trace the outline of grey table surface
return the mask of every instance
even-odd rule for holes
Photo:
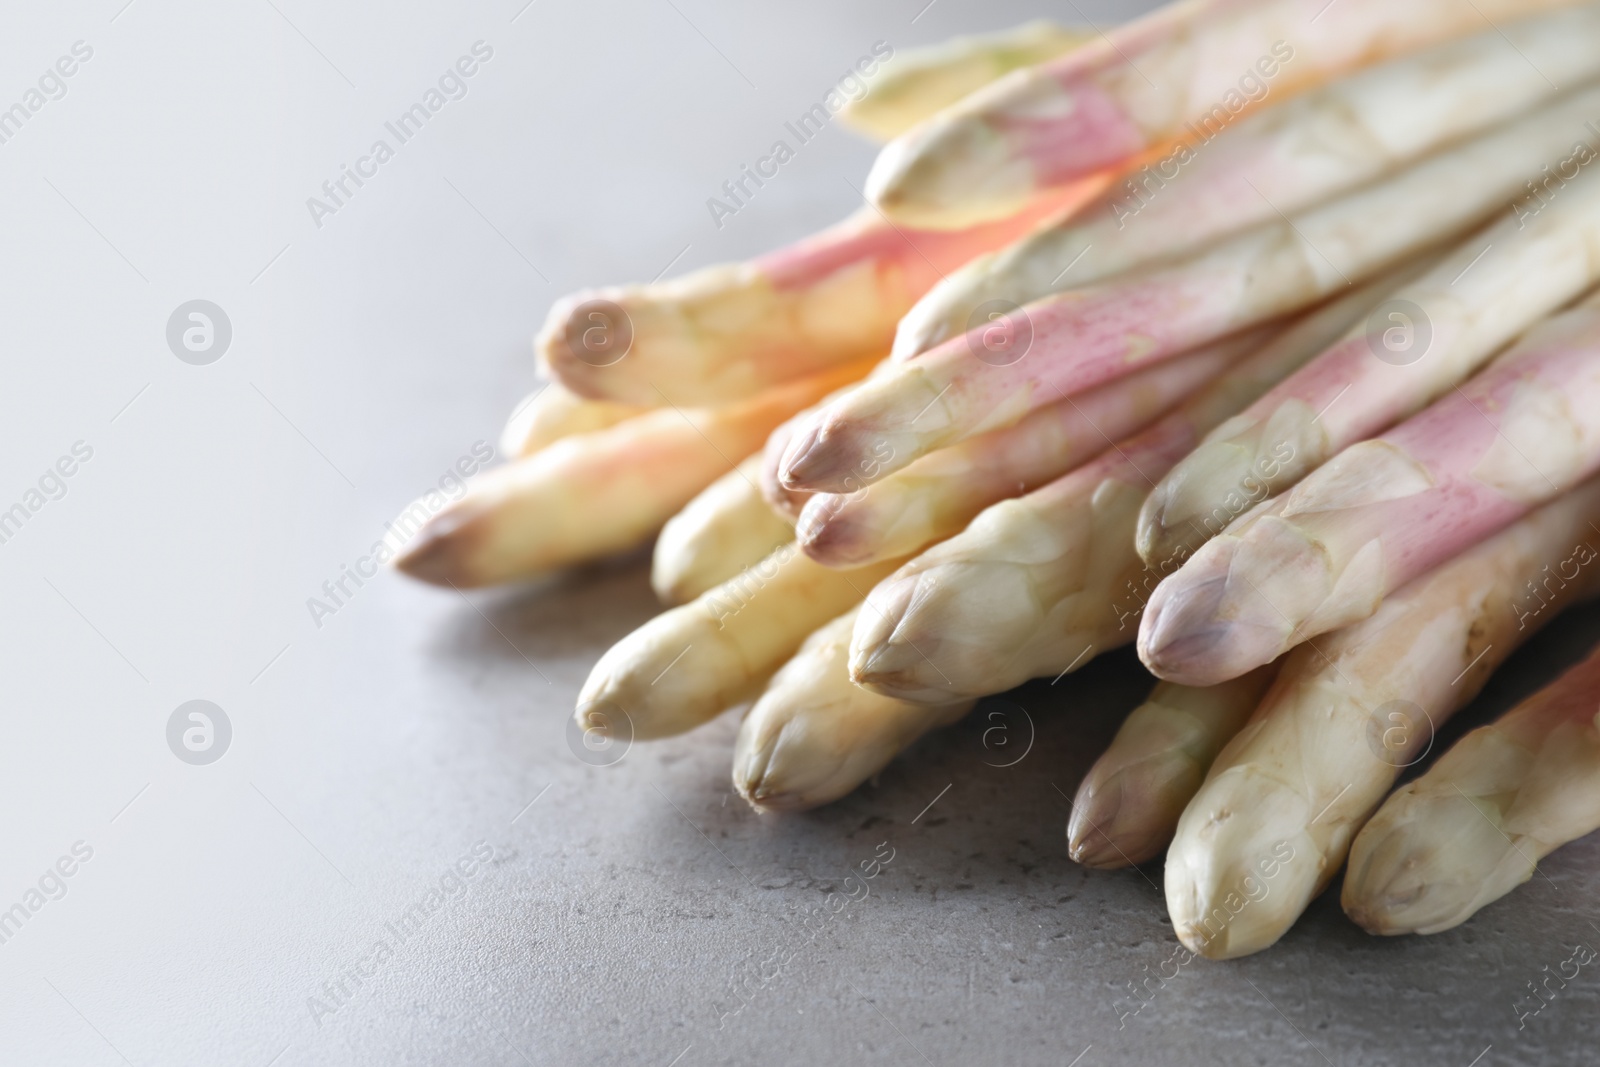
[[[23,503],[27,520],[0,544],[4,734],[0,749],[0,910],[22,906],[0,945],[0,1063],[33,1065],[596,1064],[1433,1064],[1594,1063],[1597,977],[1587,971],[1519,1032],[1514,1003],[1577,942],[1595,943],[1600,842],[1561,850],[1527,886],[1456,931],[1425,939],[1372,939],[1346,922],[1330,894],[1276,948],[1238,963],[1188,965],[1131,1018],[1123,997],[1172,955],[1157,865],[1110,875],[1078,869],[1064,855],[1066,797],[1149,681],[1127,653],[1007,696],[1005,755],[982,717],[927,739],[849,799],[807,816],[757,819],[729,790],[730,720],[593,767],[575,756],[567,725],[576,690],[599,652],[654,612],[642,557],[592,568],[532,589],[458,596],[385,575],[355,586],[320,618],[307,605],[363,558],[393,515],[485,440],[535,381],[527,341],[554,296],[584,285],[642,279],[759,252],[852,211],[872,147],[830,128],[719,228],[704,203],[879,40],[902,47],[1047,14],[1111,20],[1133,7],[912,0],[774,5],[717,0],[472,0],[462,3],[89,0],[0,11],[0,107],[24,104],[0,150],[7,228],[0,280],[7,386],[0,398],[0,509]],[[1566,617],[1523,652],[1441,742],[1547,679],[1600,634],[1600,612]],[[327,213],[307,206],[478,41],[481,60],[426,125]],[[204,366],[176,359],[167,322],[197,298],[220,307],[232,329],[225,351]],[[215,763],[191,765],[168,746],[175,709],[193,699],[214,702],[232,729]],[[799,922],[861,864],[891,853],[869,893],[816,930]]]

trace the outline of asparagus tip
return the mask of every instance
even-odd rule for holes
[[[1121,803],[1121,792],[1119,788],[1081,789],[1073,805],[1067,828],[1068,848],[1069,856],[1080,865],[1095,869],[1117,869],[1131,865],[1113,838],[1103,827],[1114,826],[1118,808]]]
[[[791,438],[779,465],[778,478],[781,486],[791,492],[852,492],[860,488],[861,477],[856,461],[870,451],[867,442],[859,439],[861,435],[827,420],[825,412]]]
[[[1492,805],[1479,806],[1453,792],[1434,796],[1411,787],[1397,793],[1353,841],[1340,903],[1349,917],[1371,934],[1437,933],[1460,924],[1488,902],[1531,876],[1534,870],[1526,842],[1520,844],[1505,836]]]
[[[409,541],[400,547],[390,562],[391,567],[410,577],[436,585],[461,588],[480,584],[470,564],[474,544],[480,533],[478,522],[482,515],[480,509],[464,502],[449,506],[426,521]]]
[[[735,790],[759,814],[771,814],[804,811],[836,797],[837,793],[829,787],[829,779],[836,766],[824,750],[818,749],[802,722],[785,714],[765,714],[759,703],[742,725],[735,749],[732,777]],[[781,709],[790,713],[803,710],[797,707]]]
[[[1275,658],[1279,635],[1228,609],[1237,539],[1224,537],[1211,541],[1182,568],[1158,586],[1149,601],[1137,641],[1138,654],[1146,666],[1161,679],[1193,686],[1210,686],[1235,678]]]
[[[780,485],[791,492],[817,489],[813,482],[818,475],[828,473],[827,468],[832,466],[828,454],[831,450],[827,442],[823,441],[821,428],[815,422],[794,435],[785,450],[779,466],[778,477]]]
[[[923,677],[929,658],[912,643],[894,638],[896,628],[894,618],[885,618],[880,632],[885,635],[883,639],[869,643],[853,644],[849,665],[850,680],[857,686],[882,696],[919,703],[943,704],[960,698],[960,694],[931,686]],[[884,612],[888,616],[896,613]]]
[[[838,498],[830,494],[812,497],[802,509],[795,528],[795,539],[807,556],[824,566],[835,567],[857,567],[873,562],[870,546],[863,544],[860,526],[838,508]]]

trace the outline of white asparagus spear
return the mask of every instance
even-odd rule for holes
[[[1422,776],[1390,796],[1352,842],[1341,899],[1347,915],[1374,934],[1435,933],[1452,928],[1531,878],[1539,860],[1563,845],[1600,828],[1600,654],[1596,652],[1493,723],[1468,733]],[[1596,551],[1584,543],[1584,559],[1593,561]]]
[[[961,226],[1007,213],[1039,190],[1118,163],[1172,141],[1211,136],[1265,101],[1322,83],[1353,68],[1572,3],[1568,0],[1437,0],[1340,0],[1333,4],[1291,0],[1202,0],[1169,6],[1111,32],[1108,39],[1036,68],[1015,72],[916,127],[884,148],[868,177],[867,195],[900,224],[933,227]]]
[[[1036,20],[1003,31],[952,38],[938,44],[893,52],[890,58],[866,77],[866,93],[851,98],[837,116],[847,125],[877,140],[887,141],[1010,71],[1052,60],[1098,37],[1092,30],[1060,26],[1045,20]]]
[[[733,783],[740,794],[758,811],[800,811],[839,799],[878,772],[899,752],[930,730],[953,723],[971,711],[971,700],[935,708],[881,697],[850,683],[847,666],[849,640],[858,608],[854,608],[812,634],[792,660],[779,669],[741,724],[733,756]]]
[[[1309,210],[1243,232],[1190,257],[1165,263],[1042,300],[900,364],[826,406],[793,436],[781,472],[786,487],[812,491],[837,491],[866,454],[887,448],[895,457],[881,477],[940,447],[1017,421],[1033,409],[1126,375],[1142,366],[1314,303],[1421,251],[1469,230],[1514,199],[1540,161],[1556,162],[1572,154],[1574,141],[1600,111],[1600,87],[1590,87],[1430,157],[1383,180]],[[1556,217],[1581,230],[1576,245],[1585,248],[1600,179],[1582,173],[1527,228],[1549,233]],[[1560,274],[1584,275],[1587,251],[1574,253]]]
[[[1534,208],[1519,200],[1505,220],[1469,238],[1425,276],[1399,289],[1366,323],[1207,436],[1206,441],[1162,480],[1145,505],[1138,534],[1141,553],[1148,559],[1165,557],[1181,546],[1192,547],[1221,531],[1238,512],[1227,506],[1247,479],[1275,495],[1345,447],[1378,433],[1468,377],[1509,340],[1600,281],[1600,177],[1585,173],[1544,193]],[[1262,460],[1275,456],[1272,474],[1262,476]]]
[[[392,565],[410,576],[441,585],[480,586],[516,580],[637,547],[708,484],[729,470],[732,460],[756,449],[775,424],[866,370],[860,365],[789,384],[726,408],[686,410],[664,408],[599,431],[563,439],[529,456],[489,471],[470,482],[465,495],[439,510],[424,500],[404,512],[397,532],[412,538],[401,547]]]
[[[550,382],[525,398],[514,410],[501,436],[500,454],[511,459],[526,457],[563,438],[605,429],[642,414],[649,409],[636,406],[589,400],[578,396],[558,383]]]
[[[774,512],[762,497],[758,484],[762,457],[758,452],[706,488],[664,525],[655,543],[650,582],[659,599],[669,606],[685,603],[738,574],[793,538],[793,525]]]
[[[1554,597],[1550,610],[1522,629],[1512,601],[1523,584],[1595,534],[1592,523],[1600,517],[1600,482],[1589,482],[1391,596],[1375,616],[1292,653],[1256,714],[1214,762],[1206,782],[1185,810],[1167,857],[1165,894],[1175,931],[1189,949],[1212,958],[1230,958],[1261,950],[1279,939],[1340,868],[1351,840],[1403,768],[1425,755],[1437,727],[1471,698],[1505,657],[1563,607],[1600,587],[1600,568],[1591,568]]]
[[[1109,188],[1094,202],[1062,224],[1045,226],[1003,250],[979,256],[935,285],[900,321],[893,350],[895,360],[907,359],[967,331],[978,308],[992,301],[1016,308],[1066,288],[1079,288],[1158,258],[1185,253],[1231,232],[1301,210],[1409,162],[1457,138],[1478,132],[1557,95],[1557,86],[1575,86],[1600,74],[1600,52],[1590,44],[1600,36],[1600,4],[1533,17],[1397,59],[1274,104],[1197,144],[1183,143]]]
[[[629,722],[634,739],[658,738],[687,731],[750,697],[814,630],[861,599],[874,582],[894,567],[893,562],[853,571],[832,570],[814,563],[791,542],[756,564],[689,603],[664,612],[623,638],[599,659],[580,692],[576,716],[581,728],[609,733],[617,722]]]
[[[1198,688],[1160,681],[1142,704],[1130,713],[1105,753],[1093,765],[1076,792],[1068,827],[1069,852],[1076,862],[1093,868],[1114,869],[1142,863],[1160,854],[1171,839],[1184,808],[1198,790],[1214,758],[1250,717],[1277,672],[1270,665],[1216,686]]]
[[[1273,659],[1294,645],[1370,616],[1385,595],[1588,477],[1600,467],[1600,297],[1540,324],[1477,376],[1385,434],[1352,445],[1282,495],[1234,522],[1158,586],[1143,620],[1139,641],[1141,659],[1158,676],[1192,685],[1213,685]]]
[[[870,602],[878,609],[861,614],[852,646],[852,678],[885,695],[935,703],[1007,689],[1032,677],[1056,675],[1080,666],[1100,651],[1133,641],[1149,589],[1183,561],[1180,557],[1145,567],[1134,550],[1131,530],[1151,482],[1192,449],[1202,433],[1244,406],[1367,314],[1401,273],[1393,273],[1309,314],[1159,423],[1069,474],[1025,496],[989,507],[961,533],[921,554],[873,591]]]

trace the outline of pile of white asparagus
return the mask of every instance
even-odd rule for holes
[[[759,811],[803,810],[844,796],[929,730],[958,721],[982,696],[1069,671],[1131,641],[1159,681],[1079,787],[1067,833],[1072,857],[1095,868],[1137,865],[1166,851],[1165,892],[1176,933],[1193,952],[1225,959],[1275,942],[1343,866],[1345,912],[1375,934],[1452,928],[1529,877],[1541,856],[1600,826],[1600,654],[1461,743],[1391,797],[1388,792],[1501,662],[1565,607],[1600,590],[1600,332],[1600,5],[1509,0],[1188,0],[1103,34],[1038,25],[895,56],[842,118],[888,141],[866,181],[868,204],[843,223],[768,255],[667,281],[584,292],[558,303],[535,343],[549,384],[517,409],[503,441],[510,463],[487,472],[400,551],[396,566],[414,577],[459,588],[518,580],[655,541],[652,583],[669,608],[607,651],[581,691],[583,728],[659,739],[747,705],[733,755],[733,785]]]

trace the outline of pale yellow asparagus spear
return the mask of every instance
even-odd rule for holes
[[[686,603],[759,561],[793,537],[793,525],[773,511],[762,497],[758,484],[762,457],[758,452],[710,485],[664,525],[655,543],[651,576],[652,587],[663,602],[671,606]]]
[[[739,793],[759,811],[799,811],[838,799],[878,772],[899,752],[930,730],[955,722],[972,709],[971,700],[935,708],[881,697],[850,683],[847,666],[849,640],[858,608],[854,608],[812,634],[792,660],[779,669],[740,726],[733,757],[733,783]]]
[[[774,425],[867,369],[858,365],[796,382],[727,408],[687,410],[664,408],[606,429],[558,441],[533,455],[485,473],[469,485],[466,495],[437,512],[423,500],[412,506],[395,525],[394,537],[411,539],[398,552],[393,565],[413,577],[443,585],[480,586],[515,580],[636,547],[698,492],[759,446]]]
[[[1391,796],[1352,842],[1342,897],[1343,909],[1360,925],[1374,934],[1435,933],[1452,928],[1532,877],[1538,861],[1560,846],[1600,829],[1600,655],[1598,651],[1492,724],[1469,733],[1423,775]],[[1562,561],[1577,569],[1595,560],[1595,549],[1584,543],[1581,556]]]
[[[581,728],[609,733],[617,722],[628,721],[634,738],[657,738],[687,731],[752,696],[812,631],[858,601],[895,564],[889,563],[852,571],[831,570],[812,562],[790,541],[763,560],[687,604],[666,611],[621,640],[601,657],[580,692],[576,717]]]
[[[525,398],[515,408],[501,436],[500,454],[511,459],[526,457],[563,438],[605,429],[644,413],[648,409],[636,406],[589,400],[578,396],[556,382],[549,382]]]
[[[1356,832],[1389,790],[1401,769],[1425,755],[1436,728],[1472,697],[1504,658],[1562,608],[1600,587],[1600,568],[1591,568],[1554,595],[1548,609],[1525,626],[1514,606],[1518,591],[1553,560],[1560,560],[1595,535],[1592,523],[1600,517],[1600,482],[1591,481],[1397,592],[1371,618],[1292,652],[1255,716],[1214,761],[1207,780],[1183,813],[1167,857],[1165,893],[1175,932],[1189,949],[1212,958],[1230,958],[1261,950],[1280,938],[1339,869]]]
[[[1035,20],[1004,31],[952,38],[939,44],[891,52],[890,58],[866,77],[867,93],[850,100],[838,114],[842,122],[877,140],[889,140],[946,107],[1013,70],[1054,59],[1097,37],[1094,31]]]
[[[1271,665],[1216,686],[1197,688],[1160,681],[1144,702],[1127,717],[1107,751],[1093,765],[1077,791],[1068,828],[1069,850],[1073,859],[1090,868],[1113,869],[1142,863],[1160,854],[1171,839],[1184,808],[1198,790],[1215,756],[1248,720],[1277,672]]]

